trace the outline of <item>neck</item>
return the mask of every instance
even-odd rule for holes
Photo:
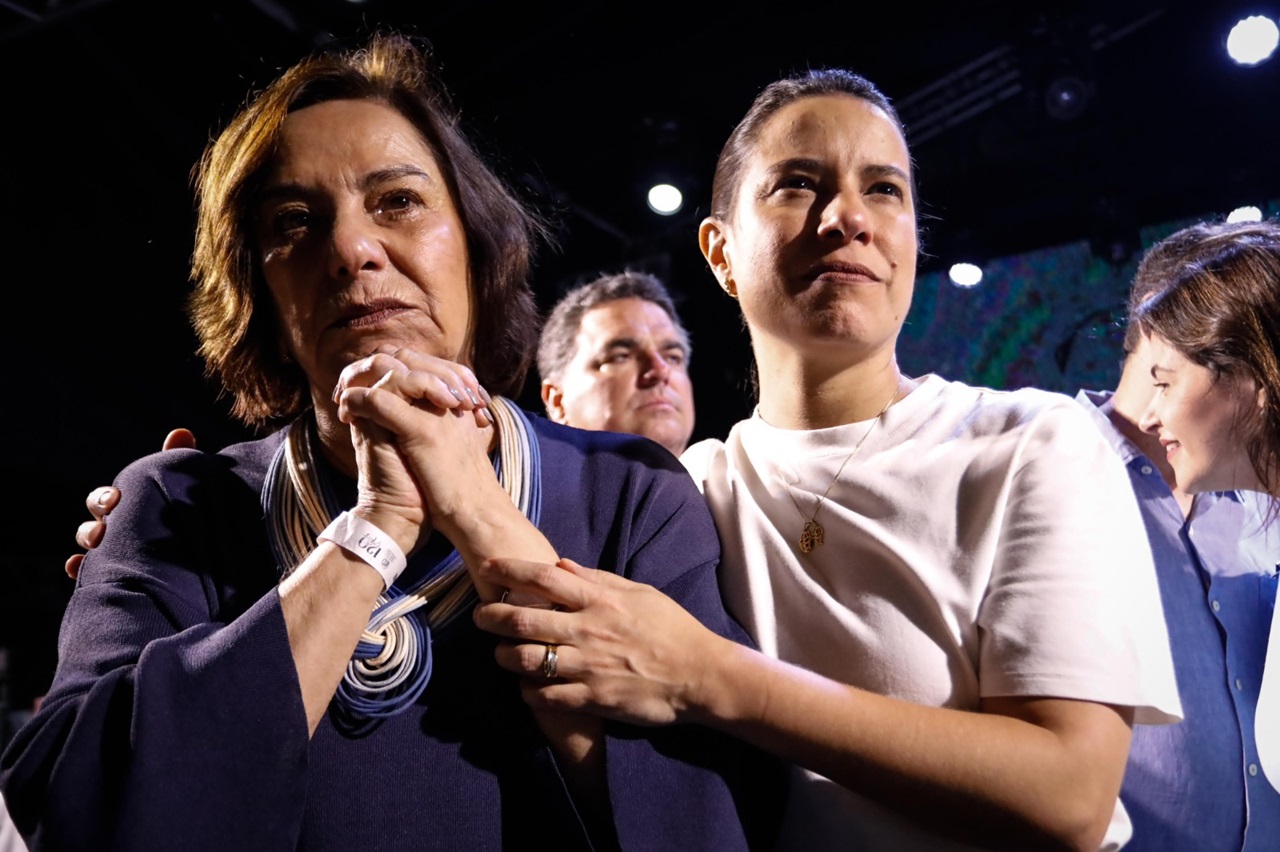
[[[340,472],[353,479],[358,479],[358,471],[350,427],[338,419],[336,406],[328,399],[320,399],[313,393],[313,402],[318,434],[322,450],[330,463]]]
[[[801,430],[821,429],[874,418],[884,410],[887,402],[910,391],[915,384],[901,376],[892,347],[862,359],[842,362],[808,357],[791,346],[770,340],[752,341],[759,372],[760,415],[768,423],[779,428]]]
[[[1110,421],[1157,469],[1173,494],[1184,515],[1189,515],[1195,497],[1177,488],[1174,471],[1168,462],[1166,453],[1157,436],[1144,431],[1138,424],[1150,403],[1153,389],[1149,375],[1141,375],[1141,365],[1137,365],[1130,359],[1126,363],[1119,383],[1113,395],[1100,409]]]

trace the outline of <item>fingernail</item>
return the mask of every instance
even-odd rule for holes
[[[341,386],[337,385],[334,389],[331,397],[331,401],[335,404],[339,403],[340,394],[340,390]]]
[[[109,489],[104,487],[97,490],[95,498],[95,502],[102,507],[107,501]]]
[[[477,395],[468,388],[466,391],[468,397],[473,405],[478,406],[482,405],[480,399],[476,396]]]
[[[460,392],[450,386],[448,389],[457,401],[462,402],[463,398]]]
[[[482,385],[479,390],[482,397],[487,404],[492,403],[492,398]]]
[[[497,425],[493,415],[487,407],[479,409],[490,425]]]

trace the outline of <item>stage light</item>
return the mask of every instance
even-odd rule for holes
[[[1227,223],[1250,222],[1261,222],[1263,217],[1262,212],[1257,206],[1244,206],[1234,209],[1227,217]]]
[[[683,196],[679,189],[670,184],[663,183],[655,185],[648,190],[647,201],[650,209],[661,215],[667,216],[672,215],[679,211],[683,204]]]
[[[949,278],[955,286],[963,288],[972,288],[981,282],[983,275],[981,268],[975,264],[964,262],[952,264],[949,271]]]
[[[1063,74],[1050,81],[1044,91],[1044,103],[1046,111],[1052,118],[1061,121],[1071,121],[1083,115],[1090,103],[1091,93],[1089,84],[1079,76],[1072,74]]]
[[[1280,42],[1280,30],[1275,22],[1264,16],[1252,16],[1238,22],[1229,33],[1226,44],[1228,53],[1233,60],[1242,65],[1257,65],[1271,57]]]

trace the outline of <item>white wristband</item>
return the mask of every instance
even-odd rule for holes
[[[394,539],[374,524],[350,512],[343,512],[324,530],[317,537],[317,541],[329,541],[357,556],[368,564],[383,578],[386,589],[394,584],[407,565],[407,558]]]

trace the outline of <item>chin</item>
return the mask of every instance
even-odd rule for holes
[[[658,429],[650,428],[642,430],[636,430],[636,434],[641,435],[665,447],[669,447],[673,445],[687,444],[687,438],[683,441],[680,440],[680,430],[675,428],[663,429]]]
[[[1237,490],[1260,490],[1261,487],[1250,464],[1242,468],[1236,467],[1231,470],[1195,472],[1188,472],[1185,476],[1175,467],[1175,479],[1182,491],[1191,494],[1209,492],[1219,492]]]

